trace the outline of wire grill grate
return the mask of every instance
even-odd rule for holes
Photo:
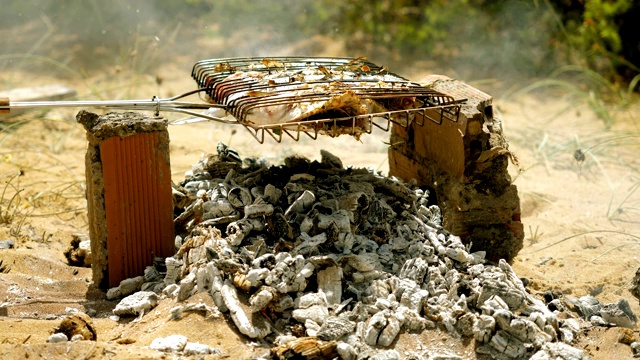
[[[414,122],[421,126],[424,119],[440,124],[444,120],[457,122],[461,101],[389,72],[384,68],[360,58],[330,58],[278,57],[269,59],[259,58],[237,58],[202,60],[193,66],[192,76],[208,96],[207,100],[222,107],[225,113],[230,114],[260,142],[264,142],[265,133],[280,143],[285,135],[297,141],[302,133],[314,139],[321,134],[336,136],[343,134],[359,135],[370,132],[374,127],[388,132],[392,123],[405,127]],[[350,91],[367,104],[375,104],[373,111],[353,114],[341,108],[336,111],[324,111],[314,112],[309,116],[286,121],[275,121],[257,122],[251,117],[257,113],[275,111],[281,108],[295,109],[302,106],[312,107],[314,103],[323,105]],[[403,109],[402,102],[410,99],[411,106]]]

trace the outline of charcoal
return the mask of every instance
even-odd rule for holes
[[[332,359],[338,357],[337,348],[337,343],[334,341],[325,341],[310,337],[305,337],[288,340],[285,344],[275,347],[270,350],[270,354],[271,358],[276,359]]]
[[[140,290],[145,281],[145,276],[138,276],[136,277],[122,280],[117,288],[115,287],[108,290],[106,296],[108,300],[112,300],[122,298],[129,295],[134,293]]]
[[[263,216],[268,216],[273,214],[274,210],[273,204],[265,203],[255,203],[257,204],[252,204],[244,206],[244,214],[246,218],[253,218]]]
[[[227,313],[240,333],[271,345],[271,358],[301,357],[305,358],[340,357],[344,359],[398,359],[402,356],[392,348],[401,332],[418,333],[441,327],[454,338],[475,338],[478,353],[501,359],[573,357],[581,360],[581,352],[565,344],[576,340],[586,323],[558,313],[575,309],[587,320],[601,319],[600,325],[616,324],[620,326],[635,324],[635,317],[625,302],[603,305],[593,298],[557,298],[544,301],[532,295],[507,262],[486,263],[484,251],[470,252],[470,246],[442,228],[439,207],[429,204],[429,193],[397,179],[385,177],[364,169],[345,168],[337,156],[323,151],[320,163],[293,156],[286,159],[284,165],[270,166],[255,161],[251,167],[231,166],[217,156],[206,156],[194,166],[188,177],[174,193],[177,199],[175,225],[180,237],[180,247],[175,256],[164,259],[164,271],[145,270],[144,287],[182,302],[197,293],[209,293],[218,309],[190,309],[210,314]],[[425,359],[429,358],[458,359],[456,354],[409,352],[403,358]],[[187,302],[172,308],[172,317],[179,318],[186,309]]]
[[[254,230],[261,231],[264,227],[263,223],[258,219],[242,219],[235,221],[228,224],[226,230],[228,243],[232,246],[236,246],[240,245],[245,238]]]
[[[325,340],[336,340],[340,339],[344,335],[352,333],[355,329],[356,323],[344,317],[330,316],[323,322],[322,327],[318,330],[317,335],[320,339]]]
[[[493,335],[495,328],[496,320],[491,316],[482,314],[478,316],[478,319],[474,325],[473,330],[473,334],[476,340],[482,343],[486,343],[490,341]]]
[[[171,309],[169,315],[172,320],[178,320],[182,317],[184,313],[193,312],[197,312],[204,313],[206,319],[210,319],[219,318],[221,314],[217,308],[211,307],[203,303],[190,303],[183,305],[179,305]]]
[[[248,337],[261,339],[268,335],[272,331],[270,326],[265,322],[259,324],[255,324],[251,321],[254,317],[250,319],[241,306],[236,290],[229,280],[226,280],[220,291],[225,305],[229,312],[234,323],[240,332]]]
[[[180,301],[186,300],[188,298],[192,295],[196,289],[196,279],[197,277],[195,272],[190,272],[188,275],[181,279],[179,286],[179,290],[177,300]]]
[[[401,324],[399,320],[392,314],[387,317],[387,323],[385,327],[381,331],[377,341],[377,346],[387,347],[391,345],[394,340],[395,340],[399,333],[401,328]]]
[[[364,336],[364,341],[367,345],[374,346],[378,345],[378,340],[380,336],[382,331],[387,325],[387,318],[391,315],[386,311],[381,311],[372,316],[368,322],[366,328]]]
[[[336,351],[342,360],[352,360],[356,359],[357,353],[356,349],[351,345],[346,343],[340,342],[338,342],[336,349]]]
[[[559,342],[548,342],[543,345],[536,353],[531,356],[530,360],[553,360],[557,359],[570,360],[587,360],[589,357],[581,350],[573,347],[565,343]]]
[[[328,304],[333,305],[339,304],[342,300],[342,289],[343,269],[337,266],[331,266],[317,272],[317,278],[318,288],[326,297]]]
[[[286,217],[290,217],[294,214],[300,213],[309,208],[316,200],[315,195],[311,191],[305,190],[286,210],[284,214]]]
[[[278,297],[278,294],[276,290],[270,287],[263,287],[252,295],[249,301],[251,306],[252,312],[257,312],[261,311],[267,307],[274,299]]]
[[[240,209],[245,206],[250,205],[253,201],[251,193],[249,189],[242,187],[233,187],[228,191],[227,196],[229,203],[236,209]]]
[[[600,311],[600,315],[604,320],[617,326],[634,329],[637,321],[637,317],[632,311],[628,303],[625,299],[620,299],[617,303],[613,303],[607,304],[602,307]]]
[[[395,350],[384,350],[386,351],[381,351],[377,353],[374,355],[367,357],[365,357],[365,359],[372,360],[397,360],[401,359],[401,357],[399,353]]]
[[[470,312],[466,312],[457,319],[456,324],[456,329],[462,336],[467,337],[473,337],[474,333],[474,329],[478,320],[476,315]]]
[[[514,336],[507,332],[503,330],[499,330],[491,339],[490,344],[492,348],[490,353],[494,358],[494,351],[497,351],[501,354],[503,354],[507,357],[513,359],[518,359],[523,358],[526,352],[525,344]]]

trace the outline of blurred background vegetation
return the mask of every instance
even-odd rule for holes
[[[423,64],[433,70],[468,80],[494,78],[516,80],[563,76],[586,82],[593,78],[583,74],[597,73],[611,86],[636,91],[640,64],[640,35],[634,23],[640,19],[640,2],[632,0],[285,0],[274,1],[236,0],[114,0],[110,1],[42,0],[5,0],[0,15],[0,27],[5,35],[11,29],[13,36],[3,36],[0,42],[0,68],[25,67],[35,71],[42,67],[44,57],[79,72],[91,72],[105,66],[130,66],[140,72],[153,72],[153,68],[178,56],[191,56],[191,62],[211,57],[281,55],[295,43],[317,36],[323,36],[345,44],[346,56],[366,56],[402,74],[402,67]],[[231,39],[216,47],[204,48],[194,40],[201,37]],[[323,48],[301,48],[313,53],[287,55],[323,55]],[[558,71],[569,64],[574,71]]]

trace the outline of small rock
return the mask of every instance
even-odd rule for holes
[[[634,328],[637,321],[637,317],[635,315],[632,311],[626,299],[621,299],[616,303],[612,303],[604,305],[601,310],[600,314],[604,320],[608,322],[616,325],[622,327],[630,328]]]
[[[127,296],[135,292],[140,290],[144,282],[144,276],[137,276],[137,277],[125,279],[120,282],[119,286],[109,289],[106,294],[107,300],[112,300]]]
[[[119,316],[132,315],[142,316],[157,305],[158,301],[158,296],[153,292],[145,292],[141,291],[126,297],[117,305],[113,311],[114,314]]]
[[[86,313],[78,312],[64,318],[58,327],[54,329],[54,333],[59,333],[64,334],[67,339],[73,339],[76,335],[80,335],[83,338],[80,340],[86,340],[97,341],[97,336],[95,327],[91,318]]]
[[[620,328],[619,331],[618,338],[618,342],[623,344],[630,345],[635,342],[636,342],[636,339],[634,333],[631,329],[625,328]]]
[[[219,349],[210,347],[209,345],[193,342],[188,342],[185,346],[183,351],[185,355],[190,355],[213,354],[220,354],[221,352]]]
[[[599,315],[602,308],[602,304],[595,298],[591,296],[584,296],[576,299],[569,297],[565,297],[568,303],[574,306],[576,311],[585,319],[589,319],[595,315]]]
[[[559,359],[566,360],[587,360],[589,356],[586,356],[582,350],[573,347],[567,344],[560,342],[550,342],[543,344],[541,349],[534,354],[529,360],[555,360]]]
[[[597,326],[607,326],[609,325],[601,316],[593,315],[595,316],[590,316],[592,317],[588,320],[590,321],[592,325]]]
[[[171,335],[165,338],[158,338],[154,339],[150,345],[152,349],[164,352],[178,352],[182,351],[185,347],[187,343],[187,337],[182,335]]]
[[[11,269],[11,267],[9,265],[5,264],[3,266],[3,260],[0,260],[0,274],[5,273],[9,273]]]
[[[65,334],[61,333],[54,333],[47,338],[46,342],[49,343],[55,343],[66,342],[69,340],[67,336]]]
[[[13,249],[15,246],[15,241],[12,239],[6,239],[8,240],[4,240],[0,241],[0,250],[7,249]]]
[[[89,239],[85,236],[76,234],[73,238],[68,249],[63,252],[63,253],[67,260],[69,265],[73,266],[86,267],[91,267],[92,259],[91,248],[91,244]]]
[[[634,277],[632,281],[632,283],[629,289],[632,295],[638,299],[640,302],[640,268],[638,268]],[[1,244],[0,247],[1,249]]]
[[[368,359],[373,360],[400,360],[401,358],[400,354],[395,350],[387,350],[378,353],[368,358]]]
[[[128,337],[123,337],[125,338],[120,338],[116,340],[116,343],[124,345],[127,345],[132,344],[136,342],[136,340]]]
[[[433,353],[429,356],[428,360],[462,360],[464,359],[460,356],[454,354],[446,353],[437,353],[433,354]]]

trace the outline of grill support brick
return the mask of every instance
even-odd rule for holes
[[[151,265],[155,256],[168,257],[175,254],[170,164],[169,153],[169,137],[167,129],[167,121],[162,118],[151,118],[135,112],[111,113],[101,116],[81,110],[77,115],[77,121],[85,127],[88,144],[85,160],[86,164],[87,198],[92,257],[93,284],[101,289],[118,286],[121,280],[142,274],[146,266]]]
[[[520,216],[520,203],[516,186],[512,184],[507,169],[510,159],[515,161],[502,132],[501,121],[492,110],[492,97],[462,82],[438,75],[430,75],[419,83],[457,99],[468,99],[462,107],[457,122],[443,120],[441,124],[426,120],[423,127],[413,124],[407,128],[392,126],[389,151],[390,175],[406,180],[416,179],[419,186],[427,186],[435,190],[443,217],[443,226],[452,233],[461,237],[467,243],[473,243],[472,251],[483,250],[487,252],[487,258],[496,261],[501,258],[512,260],[523,246],[524,231]]]

